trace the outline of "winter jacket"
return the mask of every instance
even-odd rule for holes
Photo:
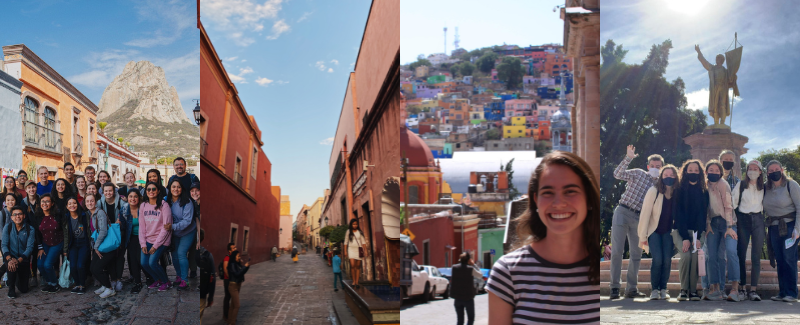
[[[229,261],[228,268],[229,282],[234,282],[241,283],[245,281],[245,274],[248,270],[250,266],[243,266],[242,264],[235,261]]]
[[[100,245],[104,240],[108,233],[108,225],[109,221],[103,209],[97,207],[94,212],[91,216],[91,224],[98,233],[97,239],[92,241],[92,248],[95,250],[99,250]]]
[[[10,256],[14,258],[30,258],[33,253],[35,242],[35,231],[32,226],[24,223],[22,229],[18,230],[16,229],[16,225],[12,223],[13,224],[6,224],[2,232],[2,251],[4,259]]]

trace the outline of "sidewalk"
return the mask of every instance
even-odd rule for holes
[[[240,295],[240,307],[237,319],[238,324],[339,324],[332,301],[339,298],[341,291],[334,293],[332,268],[328,267],[323,258],[311,251],[306,254],[300,255],[298,263],[292,263],[291,254],[284,254],[277,258],[277,262],[267,261],[252,265],[246,274]],[[222,280],[218,279],[215,291],[213,306],[204,310],[203,324],[223,324],[222,309],[224,293]]]
[[[768,299],[760,302],[745,301],[739,302],[722,301],[718,302],[706,301],[695,301],[677,302],[673,299],[668,302],[664,300],[650,301],[646,298],[609,300],[607,296],[601,296],[601,324],[687,324],[691,323],[744,324],[800,324],[800,303],[773,302]]]

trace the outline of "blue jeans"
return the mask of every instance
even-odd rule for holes
[[[337,289],[337,284],[340,284],[342,280],[342,274],[340,273],[334,273],[334,289]],[[343,285],[339,285],[342,286],[343,289]]]
[[[158,263],[159,260],[166,246],[161,246],[152,254],[140,254],[140,263],[143,269],[149,274],[156,280],[164,283],[168,282],[167,274],[164,270]],[[147,242],[146,247],[149,252],[153,245]]]
[[[769,226],[769,238],[773,251],[776,263],[779,285],[779,297],[798,297],[797,279],[798,245],[796,241],[789,249],[785,249],[785,239],[791,238],[793,229],[796,221],[787,223],[787,233],[784,237],[779,235],[779,225]]]
[[[469,325],[474,325],[474,299],[464,300],[454,299],[454,306],[456,310],[457,318],[457,325],[464,325],[464,314],[465,310],[468,318],[467,323]]]
[[[705,257],[705,263],[706,275],[702,276],[701,279],[702,289],[710,289],[709,272],[709,264],[708,251],[708,247],[707,243],[704,243],[702,249],[704,253]],[[725,246],[720,245],[718,252],[719,256],[723,256],[725,253]],[[721,278],[725,278],[725,268],[720,268],[719,272]]]
[[[670,233],[660,234],[654,233],[648,237],[648,242],[652,258],[651,265],[651,286],[653,290],[658,290],[667,289],[668,280],[670,276],[671,264],[671,259],[673,252],[673,239]]]
[[[194,238],[194,231],[182,237],[174,236],[172,237],[172,241],[177,241],[177,249],[171,253],[172,255],[172,259],[177,276],[184,280],[188,279],[188,273],[189,263],[187,254],[189,249],[193,242]]]
[[[737,251],[738,241],[729,236],[725,235],[727,228],[727,224],[724,218],[718,216],[711,219],[711,228],[713,233],[708,233],[706,242],[708,246],[709,255],[708,257],[710,269],[706,272],[710,274],[709,281],[710,284],[719,284],[720,288],[724,288],[725,280],[724,272],[726,265],[726,256],[727,258],[727,267],[729,280],[738,282],[740,280],[738,255]],[[719,255],[719,251],[721,244],[725,249],[725,256]],[[737,231],[735,224],[732,229],[735,233]]]
[[[39,257],[39,268],[47,284],[53,285],[57,285],[58,280],[56,272],[57,265],[59,261],[59,257],[62,253],[63,249],[63,242],[54,246],[50,246],[42,242],[43,249],[46,255]]]
[[[84,286],[86,281],[86,276],[89,266],[90,251],[91,251],[89,243],[88,242],[82,245],[75,244],[69,249],[68,258],[70,265],[70,272],[72,277],[78,286]]]

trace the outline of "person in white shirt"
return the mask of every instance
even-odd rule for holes
[[[355,288],[360,288],[359,282],[360,278],[362,259],[368,257],[368,253],[366,240],[363,234],[359,228],[359,220],[354,218],[350,221],[348,229],[345,235],[344,250],[349,261],[350,265],[350,272],[352,284]],[[363,249],[363,256],[360,255],[359,249]]]
[[[760,263],[764,241],[766,235],[763,212],[764,180],[761,163],[757,160],[751,160],[747,166],[747,172],[734,188],[732,192],[733,207],[737,215],[738,252],[740,273],[740,297],[745,296],[752,301],[762,301],[757,292],[757,288],[760,271]],[[746,250],[752,239],[751,258],[752,263],[751,274],[750,290],[746,290]]]

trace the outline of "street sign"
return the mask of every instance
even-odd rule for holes
[[[490,255],[496,255],[496,253],[495,249],[490,249]]]
[[[409,237],[410,240],[413,241],[415,237],[413,233],[408,228],[404,230],[403,229],[402,234],[403,234]]]

